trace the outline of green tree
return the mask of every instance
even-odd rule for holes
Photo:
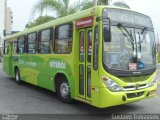
[[[111,0],[98,0],[98,4],[101,5],[109,5],[109,1]]]
[[[126,2],[120,1],[116,1],[118,2],[114,2],[113,5],[114,6],[126,8],[130,9],[130,6],[125,3]]]
[[[94,6],[94,4],[97,4],[95,2],[87,0],[84,0],[77,5],[79,9],[77,10],[81,11],[79,10],[84,10],[90,8]]]
[[[77,2],[70,4],[70,1],[72,0],[39,0],[35,5],[33,8],[33,12],[32,10],[33,15],[37,13],[43,14],[45,10],[48,11],[48,10],[51,11],[55,12],[56,14],[55,18],[62,17],[67,15],[72,14],[78,11],[90,8],[91,7],[92,7],[98,3],[100,5],[108,5],[108,1],[110,0],[80,0]]]
[[[69,4],[70,2],[70,0],[39,0],[35,5],[33,8],[33,12],[32,12],[33,14],[38,13],[40,13],[42,15],[45,10],[55,11],[54,12],[56,13],[56,17],[55,15],[56,19],[58,17],[62,17],[76,12],[77,11],[78,11],[77,5],[76,3],[71,5]]]
[[[41,16],[39,17],[35,20],[32,22],[27,23],[25,27],[26,28],[31,28],[39,25],[50,21],[56,19],[54,17],[50,16]]]
[[[109,5],[109,1],[112,1],[110,0],[93,0],[91,1],[92,5],[93,6],[89,6],[91,7],[97,5]]]
[[[41,24],[49,21],[55,19],[53,18],[57,18],[69,15],[70,14],[72,14],[78,11],[87,9],[96,5],[108,5],[111,0],[78,0],[80,1],[73,3],[75,4],[70,4],[70,0],[39,0],[35,5],[33,8],[32,12],[34,16],[37,12],[38,13],[41,15],[41,17],[39,17],[33,22],[29,22],[26,26],[26,28],[30,28]],[[119,2],[114,2],[113,5],[116,6],[121,7],[130,8],[126,3],[122,2],[117,1]],[[56,15],[52,18],[48,16],[42,16],[43,15],[44,11],[52,11],[56,13]]]
[[[53,20],[53,18],[52,17],[48,16],[42,16],[45,10],[46,11],[52,11],[56,13],[56,16],[54,18],[57,18],[65,16],[76,12],[80,10],[83,10],[89,8],[93,6],[93,2],[88,0],[79,1],[71,5],[69,4],[70,0],[39,0],[35,5],[33,8],[32,12],[33,16],[37,13],[41,14],[40,15],[40,17],[38,17],[35,21],[27,23],[26,26],[26,28],[30,28],[41,24],[47,22],[51,20]]]

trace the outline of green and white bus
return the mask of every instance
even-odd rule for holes
[[[26,82],[56,92],[61,100],[67,102],[71,102],[73,99],[81,101],[100,108],[124,104],[134,102],[148,98],[155,97],[158,84],[156,80],[156,51],[154,31],[151,19],[146,15],[127,9],[104,6],[98,6],[61,18],[55,20],[38,26],[6,37],[4,43],[4,52],[3,69],[6,74],[11,77],[14,77],[17,83]]]

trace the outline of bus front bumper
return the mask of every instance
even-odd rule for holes
[[[134,102],[148,98],[154,97],[156,96],[156,92],[158,85],[158,84],[157,82],[154,86],[143,89],[131,91],[126,91],[116,92],[112,92],[110,91],[106,88],[100,88],[100,89],[99,93],[100,91],[99,102],[100,106],[98,107],[103,108],[111,106],[115,106],[118,105],[125,104],[129,103]]]

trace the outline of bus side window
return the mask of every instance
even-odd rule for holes
[[[13,53],[16,54],[17,54],[17,39],[15,39],[14,42],[14,49]]]
[[[9,54],[9,40],[5,40],[4,43],[4,54]]]
[[[61,54],[68,54],[72,52],[72,39],[73,33],[72,35],[73,29],[72,27],[74,26],[71,24],[64,24],[66,25],[57,26],[55,29],[55,34],[54,49],[54,53]]]
[[[25,36],[20,36],[19,38],[18,36],[17,45],[17,53],[20,54],[24,54],[25,52]]]
[[[96,26],[94,32],[94,45],[93,58],[93,66],[94,70],[97,70],[98,68],[98,39],[99,35],[98,37],[99,30],[98,32],[98,26]]]
[[[39,53],[47,54],[51,52],[50,44],[51,38],[51,34],[50,36],[51,32],[51,29],[46,29],[48,30],[44,30],[40,32],[40,37],[38,45],[39,43],[38,47],[39,45]]]
[[[26,50],[27,53],[30,54],[35,54],[36,52],[36,45],[37,33],[30,33],[27,37]]]

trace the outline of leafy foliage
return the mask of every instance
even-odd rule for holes
[[[109,4],[109,0],[98,0],[98,4],[103,5],[108,5]]]
[[[62,17],[73,13],[77,11],[78,10],[77,7],[78,6],[72,5],[69,4],[70,0],[39,0],[33,8],[33,12],[32,10],[33,15],[37,13],[40,13],[42,15],[44,11],[44,10],[48,10],[53,11],[56,13],[56,17]]]
[[[56,19],[54,17],[50,16],[41,16],[37,18],[34,22],[30,22],[27,24],[26,24],[25,28],[31,28],[39,25],[50,21]]]
[[[83,1],[77,5],[79,8],[79,10],[83,10],[93,7],[93,2],[91,1],[86,0],[85,2],[85,0]]]
[[[37,18],[34,22],[29,22],[26,26],[26,28],[30,28],[41,24],[49,21],[55,19],[53,18],[58,18],[72,14],[78,11],[84,10],[94,6],[94,4],[96,1],[98,5],[108,5],[110,0],[81,0],[81,2],[79,1],[72,4],[70,4],[70,0],[39,0],[35,5],[33,8],[32,12],[33,16],[37,13],[41,15],[41,16]],[[126,3],[118,1],[113,4],[115,6],[121,7],[130,8]],[[54,17],[48,16],[42,16],[44,12],[45,11],[53,11],[56,15]]]
[[[105,5],[107,4],[108,6],[108,1],[110,0],[94,0],[96,1],[92,0],[81,0],[81,3],[80,0],[77,2],[70,4],[70,0],[39,0],[35,5],[33,8],[33,12],[32,10],[33,15],[37,13],[40,13],[42,15],[45,10],[54,11],[56,14],[56,18],[65,16],[71,14],[72,14],[78,11],[90,8],[91,7],[93,7],[94,3],[94,2],[98,1],[98,4],[101,5]]]
[[[26,28],[30,28],[41,24],[49,21],[54,19],[55,18],[59,18],[67,15],[72,14],[80,10],[83,10],[89,8],[93,6],[93,2],[86,0],[81,1],[83,2],[78,2],[71,5],[70,4],[70,0],[39,0],[35,5],[33,8],[32,12],[32,16],[33,16],[38,13],[41,15],[41,16],[37,18],[34,22],[30,22],[26,24]],[[55,17],[47,16],[42,16],[45,10],[48,11],[52,11],[56,14]]]
[[[114,2],[113,5],[119,7],[127,8],[130,9],[130,6],[125,3],[126,2],[120,1],[116,1],[118,2]]]

